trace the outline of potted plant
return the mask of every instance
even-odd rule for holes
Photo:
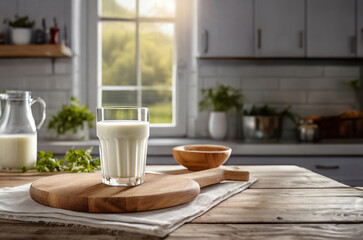
[[[218,140],[223,139],[226,137],[228,129],[227,120],[227,111],[231,109],[236,108],[237,114],[242,110],[244,97],[242,94],[240,89],[235,89],[229,86],[226,86],[221,84],[217,84],[216,88],[202,89],[202,99],[199,103],[199,108],[201,111],[206,110],[211,110],[209,118],[208,129],[211,137]]]
[[[70,105],[63,105],[61,110],[57,114],[53,116],[48,125],[48,129],[56,133],[56,138],[63,140],[85,140],[89,139],[89,128],[93,127],[95,116],[92,112],[88,110],[87,106],[82,106],[77,98],[71,96],[71,101]]]
[[[281,136],[283,120],[283,117],[288,117],[293,123],[297,124],[299,119],[300,119],[298,115],[291,112],[290,110],[291,106],[287,107],[281,111],[279,111],[275,108],[269,106],[266,104],[262,106],[257,106],[253,105],[249,111],[247,110],[244,111],[243,122],[243,131],[244,137],[247,141],[254,140],[278,140]]]
[[[15,15],[15,19],[16,20],[12,21],[8,18],[4,19],[4,23],[9,25],[10,28],[11,26],[11,36],[12,42],[16,45],[22,45],[29,44],[31,40],[32,30],[35,24],[35,21],[30,21],[28,16],[20,17],[17,15]]]

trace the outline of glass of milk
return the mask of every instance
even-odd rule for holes
[[[138,107],[101,107],[97,109],[97,119],[96,130],[99,141],[100,155],[101,163],[102,183],[113,186],[134,186],[142,184],[144,180],[146,164],[147,152],[149,133],[149,112],[148,108]]]

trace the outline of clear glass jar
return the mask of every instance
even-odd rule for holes
[[[4,94],[0,94],[0,98],[5,104],[4,111],[1,116],[0,121],[0,153],[0,168],[5,169],[20,169],[24,167],[30,168],[35,166],[37,157],[37,129],[39,129],[45,121],[46,115],[45,111],[46,105],[43,99],[39,98],[31,98],[31,92],[27,91],[19,91],[7,90]],[[34,103],[39,103],[41,107],[42,113],[41,119],[37,127],[32,114],[31,107]]]

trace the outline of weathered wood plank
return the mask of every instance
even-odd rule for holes
[[[330,188],[349,187],[331,179],[297,166],[237,166],[240,168],[250,171],[253,176],[259,179],[251,188]],[[58,173],[39,173],[35,172],[19,173],[0,171],[0,187],[19,185],[34,181],[44,176],[48,176],[52,174],[60,174]],[[190,172],[186,169],[177,165],[169,166],[171,165],[165,166],[156,165],[154,166],[148,166],[146,170],[153,171],[158,171],[170,174],[180,174]]]
[[[222,240],[237,239],[242,240],[246,239],[249,240],[272,239],[286,239],[321,240],[329,239],[333,240],[356,239],[363,239],[363,224],[186,224],[172,233],[167,238],[167,240],[186,239],[215,239]]]
[[[185,224],[167,237],[166,240],[183,239],[219,239],[223,240],[234,239],[249,239],[253,240],[262,239],[305,239],[309,240],[332,239],[363,239],[363,224]],[[0,239],[60,239],[78,239],[82,240],[109,239],[159,239],[156,237],[119,231],[103,230],[92,228],[88,228],[50,225],[41,223],[29,223],[16,221],[0,220]]]
[[[221,203],[200,217],[194,220],[195,223],[291,223],[295,222],[304,223],[326,222],[325,223],[363,222],[363,192],[352,188],[339,188],[337,189],[248,189],[243,192],[232,197]]]
[[[258,182],[250,187],[254,189],[259,188],[331,188],[350,187],[331,179],[301,167],[290,165],[277,165],[271,166],[267,165],[259,166],[253,166],[247,165],[245,166],[227,166],[230,167],[237,167],[244,170],[250,171],[252,176],[258,178]],[[180,166],[148,166],[148,170],[156,171],[160,171],[169,174],[182,174],[188,172],[188,170]]]
[[[194,223],[185,225],[170,235],[169,239],[203,239],[207,238],[222,239],[260,239],[273,238],[277,239],[286,238],[313,239],[362,239],[363,224],[294,224],[298,222],[306,223],[323,222],[363,222],[363,191],[349,187],[300,167],[294,166],[239,166],[250,172],[260,180],[252,188],[234,196],[225,201],[194,221]],[[32,238],[43,239],[149,239],[150,236],[115,231],[111,231],[88,228],[60,226],[4,220],[0,220],[0,239],[27,239]],[[0,187],[21,185],[51,174],[31,172],[25,173],[12,173],[0,171]],[[148,170],[155,171],[163,171],[170,174],[176,174],[188,172],[184,168],[177,166],[148,166]],[[224,223],[261,223],[259,224],[222,224]]]

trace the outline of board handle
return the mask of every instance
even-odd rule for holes
[[[225,180],[247,181],[249,181],[250,175],[249,171],[245,171],[238,169],[234,169],[232,170],[220,168],[212,168],[214,169],[210,169],[202,171],[198,171],[191,173],[183,174],[182,176],[195,181],[199,184],[201,188],[207,186],[215,184]]]

